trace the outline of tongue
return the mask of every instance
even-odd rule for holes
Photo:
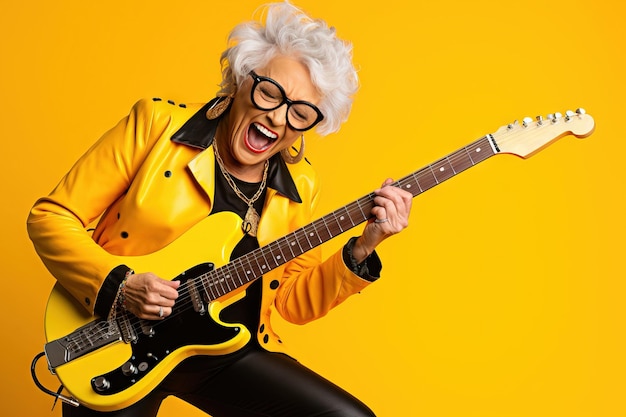
[[[270,144],[270,140],[266,136],[261,133],[252,125],[249,129],[248,134],[247,141],[248,139],[248,144],[253,150],[258,151],[262,151],[266,149]]]

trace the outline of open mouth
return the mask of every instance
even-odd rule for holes
[[[246,139],[246,145],[252,152],[257,153],[261,153],[265,151],[271,147],[274,142],[278,139],[278,135],[259,123],[252,123],[248,130],[248,133]]]

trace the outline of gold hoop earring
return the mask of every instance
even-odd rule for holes
[[[296,155],[292,155],[289,149],[287,148],[280,151],[282,157],[285,162],[291,164],[295,164],[301,161],[304,156],[305,147],[305,143],[304,134],[301,134],[301,140],[300,147]],[[296,148],[292,147],[294,150]]]
[[[232,95],[226,95],[217,98],[216,102],[208,109],[206,113],[206,117],[210,120],[218,119],[222,114],[226,111],[230,105],[232,100]]]

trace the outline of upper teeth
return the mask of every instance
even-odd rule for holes
[[[254,124],[257,129],[258,130],[266,136],[271,139],[276,139],[277,137],[277,135],[273,133],[263,126],[257,123]]]

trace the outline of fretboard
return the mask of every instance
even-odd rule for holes
[[[371,216],[375,194],[372,192],[267,245],[246,254],[225,265],[199,277],[209,299],[216,299],[254,280],[306,252],[368,220]],[[410,192],[414,197],[430,189],[461,172],[483,161],[497,153],[492,137],[486,136],[397,181],[394,185]]]

